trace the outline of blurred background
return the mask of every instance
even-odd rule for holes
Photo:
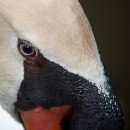
[[[130,30],[129,32],[130,26],[129,27],[130,21],[130,5],[128,0],[106,0],[108,1],[102,0],[80,0],[80,1],[89,20],[93,30],[98,46],[101,56],[106,68],[108,74],[111,80],[114,87],[116,87],[117,92],[121,103],[122,105],[126,120],[125,130],[130,130],[130,68],[129,70],[130,64],[130,35]]]

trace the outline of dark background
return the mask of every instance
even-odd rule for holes
[[[129,28],[130,20],[130,16],[129,18],[130,12],[130,7],[128,1],[128,0],[80,0],[80,1],[89,20],[93,30],[101,56],[105,65],[107,71],[114,87],[116,87],[119,98],[122,105],[126,120],[125,130],[130,130],[130,68],[129,70],[130,64],[130,53],[129,55],[130,49],[129,50],[130,44],[130,31],[129,33],[130,27]]]

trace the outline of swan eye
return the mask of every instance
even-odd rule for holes
[[[37,49],[29,42],[25,40],[19,39],[18,40],[18,49],[22,56],[24,56],[26,58],[33,60],[37,55]]]

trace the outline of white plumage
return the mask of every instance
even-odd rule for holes
[[[15,120],[13,119],[15,118],[10,117],[12,116],[8,114],[10,113],[7,113],[0,105],[0,130],[24,130],[23,126]]]

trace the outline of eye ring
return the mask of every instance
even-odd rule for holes
[[[36,58],[38,54],[38,52],[36,48],[29,42],[25,40],[19,39],[18,40],[18,49],[21,55],[28,59],[34,60],[34,58]]]

